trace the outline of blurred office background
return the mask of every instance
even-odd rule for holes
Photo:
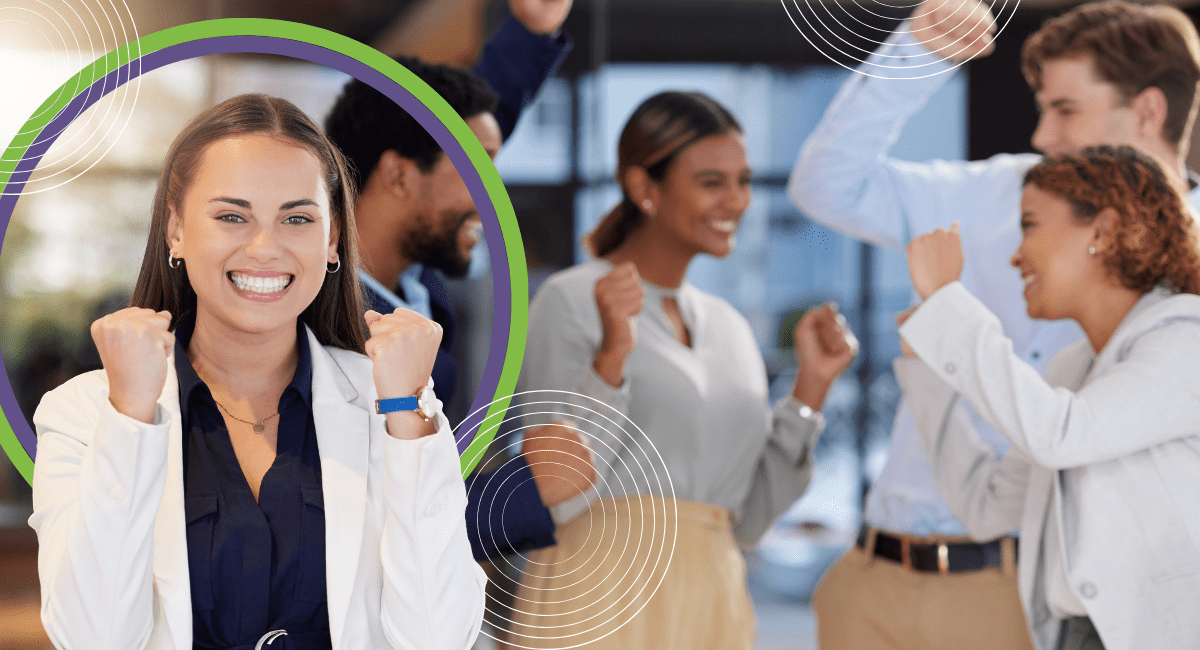
[[[789,391],[794,365],[790,331],[805,307],[836,300],[863,344],[861,355],[830,396],[814,484],[748,557],[762,648],[814,648],[814,624],[806,601],[823,570],[854,540],[866,488],[881,465],[898,396],[890,360],[900,353],[892,316],[911,302],[903,253],[862,245],[809,220],[785,198],[786,179],[801,145],[844,80],[852,60],[831,61],[804,39],[777,0],[577,0],[565,28],[576,44],[556,78],[546,83],[496,162],[517,212],[534,290],[548,274],[586,259],[578,241],[620,197],[613,174],[618,133],[632,109],[646,97],[662,89],[701,89],[731,108],[744,125],[755,196],[742,223],[736,251],[726,260],[698,259],[689,281],[732,302],[753,324],[778,398]],[[169,142],[195,113],[243,91],[285,96],[321,122],[347,77],[325,67],[280,57],[229,55],[188,60],[148,73],[100,102],[66,132],[40,166],[36,192],[21,198],[0,250],[0,351],[24,413],[4,413],[11,421],[30,417],[42,393],[81,371],[100,366],[86,334],[91,320],[125,306],[141,261],[158,166]],[[508,10],[504,0],[251,0],[184,0],[170,3],[130,0],[128,6],[140,34],[199,19],[248,16],[294,20],[336,31],[386,51],[469,66]],[[996,7],[1006,24],[995,55],[962,68],[901,132],[891,155],[905,159],[984,157],[1000,152],[1027,151],[1037,112],[1018,69],[1019,43],[1049,15],[1069,5],[1028,1]],[[37,619],[36,542],[25,521],[30,512],[30,488],[6,459],[0,459],[0,648],[49,648]],[[45,96],[93,58],[128,38],[95,48],[48,41],[31,16],[8,21],[0,8],[0,77],[7,87],[43,88],[0,105],[0,137],[6,144]],[[464,386],[477,386],[490,330],[491,274],[482,245],[470,278],[450,283],[461,323],[457,346]],[[846,4],[847,15],[886,32],[907,10]],[[462,389],[449,410],[461,419],[475,391]],[[81,11],[93,0],[70,0]]]

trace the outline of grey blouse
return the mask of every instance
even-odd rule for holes
[[[636,318],[637,344],[626,362],[624,384],[615,389],[595,373],[591,364],[602,340],[602,327],[594,296],[594,283],[614,267],[605,260],[594,260],[550,276],[531,303],[528,340],[520,384],[521,391],[565,391],[525,395],[527,426],[551,420],[548,410],[572,415],[588,439],[598,474],[597,486],[584,495],[551,509],[556,521],[564,522],[582,513],[595,498],[633,494],[651,494],[716,505],[732,511],[738,542],[751,546],[805,490],[811,477],[813,445],[824,424],[822,416],[787,396],[770,409],[765,366],[748,321],[727,302],[685,283],[678,291],[644,283],[644,308]],[[665,297],[675,297],[693,346],[680,343],[662,305]],[[536,403],[556,400],[570,403],[569,407]]]

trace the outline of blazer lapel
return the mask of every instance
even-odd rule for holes
[[[343,633],[358,568],[367,499],[370,417],[366,409],[352,402],[359,395],[341,368],[310,331],[309,337],[313,368],[312,390],[314,419],[321,459],[323,496],[325,507],[327,604],[334,647],[338,647]]]
[[[153,565],[154,578],[159,598],[175,648],[182,650],[192,647],[192,622],[190,576],[188,566],[182,457],[182,423],[178,392],[178,379],[174,369],[175,360],[173,352],[168,358],[168,372],[163,391],[158,402],[163,417],[170,418],[169,441],[165,488],[155,521],[154,538],[155,549]]]

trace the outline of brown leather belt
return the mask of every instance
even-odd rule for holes
[[[1005,539],[1012,539],[1014,559],[1016,551],[1016,539],[1003,538],[983,543],[962,542],[958,543],[937,542],[925,538],[893,535],[876,529],[872,555],[900,563],[915,571],[939,573],[943,574],[972,571],[1003,566],[1003,547]],[[866,551],[871,529],[863,527],[855,543]]]

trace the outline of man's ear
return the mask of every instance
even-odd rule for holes
[[[166,237],[168,249],[171,254],[176,257],[182,259],[183,241],[183,219],[174,207],[170,207],[169,212]]]
[[[1143,90],[1133,97],[1129,105],[1135,117],[1138,135],[1146,139],[1159,140],[1163,139],[1163,129],[1167,118],[1168,108],[1167,100],[1161,89],[1152,86]]]
[[[402,156],[392,149],[388,149],[382,153],[375,169],[368,180],[368,184],[379,182],[388,193],[396,194],[400,199],[407,199],[415,194],[421,172],[415,161]]]

